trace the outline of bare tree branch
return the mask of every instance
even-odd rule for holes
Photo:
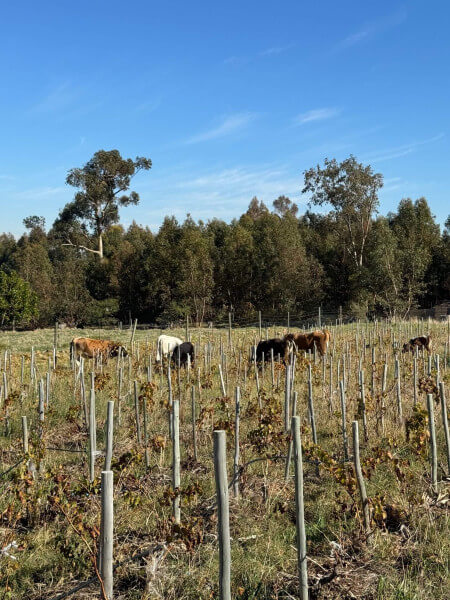
[[[101,252],[98,250],[92,249],[80,244],[75,244],[69,240],[66,242],[61,244],[64,246],[70,246],[87,251],[92,253],[101,255]]]

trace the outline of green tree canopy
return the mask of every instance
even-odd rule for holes
[[[325,159],[324,168],[319,165],[306,171],[304,175],[304,186],[302,192],[310,194],[310,204],[320,206],[324,204],[330,204],[334,212],[337,225],[342,227],[342,240],[348,253],[358,270],[362,267],[365,254],[365,249],[371,226],[373,216],[378,207],[378,192],[383,184],[383,176],[379,173],[374,173],[370,165],[365,166],[357,161],[353,155],[339,163],[334,159]]]
[[[296,216],[298,212],[298,208],[297,204],[293,203],[287,196],[282,195],[273,201],[274,211],[282,217],[290,213],[292,216]]]
[[[9,273],[0,270],[0,322],[1,326],[16,324],[27,324],[38,314],[37,307],[37,296],[33,291],[30,285],[19,276],[17,272],[13,271]]]
[[[128,192],[132,179],[140,170],[149,170],[152,165],[150,158],[138,157],[134,160],[122,158],[118,150],[105,151],[100,149],[82,168],[75,168],[70,170],[66,179],[66,183],[79,189],[73,201],[67,204],[61,212],[53,227],[63,240],[65,245],[72,246],[98,255],[103,259],[103,235],[107,228],[119,221],[119,207],[139,203],[139,195],[134,191]],[[91,247],[94,242],[96,247]]]
[[[414,202],[408,198],[400,201],[397,214],[390,215],[392,228],[396,236],[399,249],[403,281],[404,295],[407,305],[407,313],[412,307],[417,306],[418,298],[426,292],[427,286],[425,275],[431,263],[434,249],[440,244],[440,232],[439,227],[436,223],[425,198],[419,198]]]

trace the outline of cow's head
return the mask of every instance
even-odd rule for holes
[[[406,353],[412,351],[412,346],[410,342],[408,342],[403,345],[402,353]]]
[[[127,350],[122,345],[118,344],[113,344],[111,347],[109,354],[110,354],[110,357],[117,357],[120,353],[125,358],[128,354]]]

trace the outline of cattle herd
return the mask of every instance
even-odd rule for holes
[[[316,330],[308,334],[300,333],[286,333],[283,338],[274,338],[260,341],[252,355],[258,364],[263,360],[267,361],[273,359],[286,363],[288,355],[293,351],[302,350],[313,353],[316,349],[322,357],[327,350],[331,335],[328,330]]]
[[[290,352],[301,350],[314,353],[316,350],[322,357],[327,350],[330,339],[330,331],[326,330],[316,330],[307,334],[301,333],[287,333],[281,338],[274,338],[260,341],[257,346],[252,348],[251,359],[259,364],[264,360],[268,361],[272,359],[285,364]],[[128,352],[124,346],[113,341],[79,337],[71,339],[70,348],[70,354],[77,362],[80,357],[90,359],[96,358],[105,363],[111,358],[119,356],[127,356]],[[160,363],[169,356],[171,363],[175,366],[182,366],[193,365],[195,357],[194,345],[188,341],[184,341],[177,337],[163,334],[158,337],[156,351],[156,361]],[[408,344],[416,343],[419,348],[421,343],[412,339]],[[428,349],[426,343],[422,345]]]
[[[122,345],[113,341],[77,337],[72,339],[70,346],[70,356],[78,362],[80,358],[101,360],[103,364],[107,363],[108,359],[120,356],[126,357],[128,354],[127,349]],[[170,356],[171,363],[175,366],[186,366],[188,363],[193,365],[195,353],[193,344],[188,341],[183,342],[180,338],[166,335],[160,335],[157,342],[157,347],[156,358],[157,362],[161,362],[166,358]]]
[[[309,333],[287,333],[281,338],[274,338],[262,340],[251,349],[250,360],[260,365],[264,361],[276,360],[285,364],[290,354],[300,350],[313,353],[318,352],[322,357],[327,351],[331,337],[329,330],[315,330]],[[70,354],[76,361],[80,358],[100,358],[105,364],[109,358],[120,356],[127,356],[127,351],[124,346],[113,341],[88,338],[73,338],[70,344]],[[193,365],[195,357],[194,345],[188,341],[184,341],[177,337],[163,334],[158,337],[156,351],[156,361],[160,363],[170,357],[170,361],[173,366],[182,366]],[[403,344],[403,353],[427,350],[430,354],[432,350],[432,340],[430,335],[413,338]]]

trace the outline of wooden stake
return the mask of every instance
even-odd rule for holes
[[[360,496],[362,508],[364,525],[365,532],[369,534],[370,526],[370,516],[369,507],[365,484],[361,468],[359,446],[359,439],[358,424],[357,420],[352,422],[353,444],[353,454],[355,474],[357,480]]]

